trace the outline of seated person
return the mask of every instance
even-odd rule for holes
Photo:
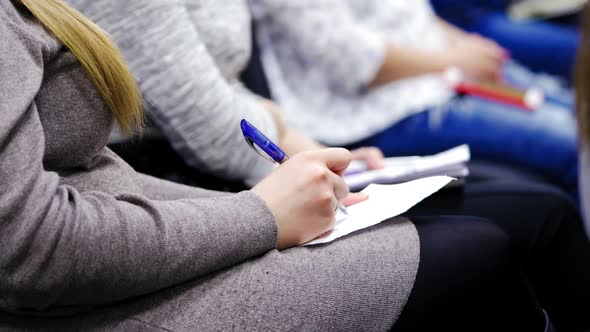
[[[576,129],[571,90],[563,95],[564,88],[537,76],[521,66],[506,61],[506,52],[493,41],[466,33],[437,18],[426,0],[407,2],[402,1],[304,0],[295,2],[286,0],[250,0],[257,25],[263,61],[274,97],[281,107],[288,123],[323,143],[338,146],[378,146],[387,156],[435,153],[460,144],[468,143],[476,159],[489,159],[541,172],[556,179],[570,192],[576,192],[577,176]],[[512,84],[541,87],[549,97],[547,103],[532,113],[517,107],[468,96],[457,96],[441,77],[440,72],[450,67],[457,67],[470,76],[482,80],[496,80],[502,78]]]
[[[120,54],[102,30],[60,0],[0,0],[0,97],[3,120],[0,126],[0,174],[5,190],[0,191],[0,328],[13,331],[36,329],[101,331],[156,330],[346,330],[405,331],[425,328],[464,329],[481,323],[483,331],[509,326],[518,330],[545,329],[544,315],[537,306],[539,298],[559,329],[577,331],[590,327],[589,317],[576,311],[583,307],[590,291],[587,284],[590,249],[576,222],[529,220],[524,242],[493,222],[471,217],[415,218],[416,224],[402,217],[323,246],[296,247],[332,229],[333,212],[339,200],[351,204],[364,198],[350,195],[339,174],[348,164],[353,156],[345,149],[326,149],[303,152],[290,159],[251,190],[233,194],[202,190],[153,178],[137,173],[105,146],[115,119],[126,133],[139,129],[142,120],[140,93]]]
[[[150,10],[137,11],[138,2],[123,1],[116,4],[110,1],[66,0],[70,4],[81,11],[109,33],[120,48],[127,61],[145,99],[150,118],[162,132],[175,150],[189,166],[231,180],[244,181],[251,187],[273,170],[273,165],[252,152],[242,137],[239,124],[241,119],[247,119],[270,138],[284,148],[289,156],[301,151],[322,148],[319,144],[286,127],[281,114],[273,103],[257,96],[245,88],[237,79],[247,63],[250,55],[250,17],[246,5],[242,2],[229,2],[212,10],[198,1],[189,1],[178,3],[167,0],[156,0]],[[382,154],[376,149],[367,148],[353,151],[353,158],[367,161],[371,168],[381,166]]]

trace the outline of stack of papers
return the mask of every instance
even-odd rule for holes
[[[457,178],[463,178],[467,176],[469,172],[466,164],[470,159],[470,151],[466,144],[435,155],[422,157],[418,156],[386,158],[384,162],[385,166],[383,169],[375,170],[368,170],[365,162],[353,161],[347,169],[344,178],[351,191],[358,191],[373,183],[380,184],[391,184],[400,183],[430,176],[442,175],[446,175]]]
[[[321,244],[330,242],[338,238],[359,230],[375,225],[383,221],[402,214],[421,201],[439,190],[449,183],[453,178],[445,176],[438,176],[434,177],[424,178],[401,184],[391,185],[371,185],[364,190],[370,196],[367,200],[357,204],[348,207],[348,216],[339,211],[335,217],[336,221],[335,225],[332,231],[312,241],[308,242],[305,246]]]

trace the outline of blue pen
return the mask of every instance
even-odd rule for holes
[[[283,163],[289,159],[288,155],[250,123],[246,120],[242,119],[240,124],[242,132],[246,141],[251,148],[264,158],[274,163],[275,162],[279,164]],[[346,215],[349,215],[346,209],[342,204],[338,204],[338,209]]]

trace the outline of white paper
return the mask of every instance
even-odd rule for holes
[[[366,164],[356,161],[347,168],[347,173],[344,178],[351,190],[359,190],[371,183],[398,183],[429,176],[440,175],[447,175],[455,177],[464,177],[468,175],[468,169],[466,164],[470,159],[470,151],[468,145],[462,145],[435,155],[422,157],[417,156],[411,157],[401,157],[387,158],[384,160],[385,168],[377,170],[366,170]]]
[[[326,243],[330,242],[338,238],[359,230],[375,225],[385,220],[402,214],[421,201],[439,190],[449,183],[453,178],[446,176],[435,176],[393,185],[380,185],[372,184],[362,191],[369,194],[368,200],[354,205],[347,208],[349,216],[347,216],[339,211],[336,216],[336,222],[335,226],[331,232],[323,236],[305,244],[305,246]]]

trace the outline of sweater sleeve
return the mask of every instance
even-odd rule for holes
[[[67,0],[112,35],[121,50],[138,81],[147,103],[150,115],[175,149],[189,165],[209,171],[217,175],[234,180],[248,180],[253,170],[267,174],[272,170],[272,165],[252,151],[244,141],[239,124],[241,119],[246,118],[272,139],[277,139],[277,130],[272,115],[254,100],[236,93],[230,83],[225,78],[208,51],[199,33],[192,23],[184,1],[170,0],[91,1],[86,0]]]
[[[2,117],[0,124],[0,184],[0,309],[12,312],[52,312],[110,302],[151,292],[222,269],[274,249],[277,231],[272,214],[261,199],[251,192],[225,196],[210,195],[200,198],[169,201],[158,201],[130,193],[115,196],[96,191],[79,192],[74,187],[62,185],[57,174],[43,169],[44,133],[34,100],[43,80],[43,62],[42,47],[9,22],[0,12],[0,113]]]
[[[386,53],[387,39],[380,31],[360,22],[354,16],[343,0],[302,0],[298,1],[282,0],[250,0],[252,11],[259,27],[259,31],[268,33],[269,42],[276,38],[285,38],[284,44],[289,45],[290,49],[302,61],[313,66],[314,70],[322,71],[329,80],[332,87],[348,93],[356,94],[363,90],[375,77],[383,62]]]
[[[182,184],[169,181],[144,174],[137,173],[136,180],[140,184],[143,195],[150,199],[157,200],[173,200],[191,198],[209,198],[229,196],[234,194],[227,192],[207,190],[202,188],[193,187]]]

